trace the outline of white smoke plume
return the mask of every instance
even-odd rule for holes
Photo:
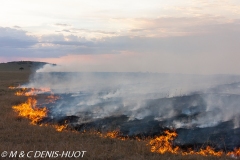
[[[53,115],[75,115],[81,117],[78,123],[83,123],[94,120],[117,115],[125,115],[129,117],[129,121],[136,119],[140,120],[151,115],[156,120],[161,121],[172,120],[168,125],[177,128],[187,128],[195,126],[201,128],[213,126],[225,121],[234,120],[235,127],[239,127],[240,103],[240,76],[228,75],[196,75],[174,74],[148,73],[138,73],[90,72],[81,73],[77,72],[65,72],[64,66],[56,66],[46,65],[37,71],[32,77],[29,84],[24,87],[35,88],[50,88],[54,94],[60,95],[61,99],[54,103],[52,109]],[[179,115],[190,117],[188,120],[174,117],[179,117]]]

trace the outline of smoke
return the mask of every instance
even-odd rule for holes
[[[79,117],[78,124],[91,122],[109,117],[123,115],[128,117],[128,122],[136,120],[142,120],[151,117],[166,127],[181,128],[193,128],[195,127],[202,128],[215,126],[223,122],[232,120],[235,128],[239,128],[239,119],[240,111],[239,107],[240,101],[240,76],[228,75],[195,75],[173,74],[147,73],[126,73],[104,72],[64,72],[64,66],[56,66],[46,65],[37,71],[32,77],[29,84],[23,87],[36,88],[50,88],[55,95],[60,95],[60,99],[50,106],[51,110],[51,116],[55,118],[74,115]]]

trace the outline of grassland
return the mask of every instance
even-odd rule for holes
[[[149,160],[154,159],[225,159],[230,159],[232,158],[220,157],[186,156],[167,154],[160,155],[160,154],[150,152],[150,146],[146,146],[146,142],[141,141],[129,140],[123,141],[115,139],[105,138],[101,138],[95,135],[83,134],[68,131],[58,132],[53,127],[42,127],[34,125],[30,125],[28,119],[19,118],[16,113],[12,110],[12,106],[26,101],[26,97],[18,97],[14,95],[14,90],[7,89],[10,86],[16,86],[27,82],[32,70],[28,63],[20,64],[16,63],[6,64],[0,64],[0,152],[7,151],[23,151],[27,152],[32,150],[35,151],[42,151],[46,150],[51,151],[87,151],[82,159],[122,159],[142,160],[145,159]],[[24,68],[24,70],[19,70],[20,66]],[[7,159],[6,157],[1,159]]]

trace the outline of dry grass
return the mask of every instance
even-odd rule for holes
[[[149,146],[146,146],[146,142],[142,142],[131,140],[123,141],[115,139],[105,138],[101,138],[95,135],[83,134],[76,133],[68,131],[60,132],[55,131],[55,129],[51,127],[42,127],[38,126],[30,125],[28,120],[26,119],[19,118],[16,113],[14,113],[11,107],[22,102],[26,101],[26,97],[20,97],[14,96],[14,91],[8,89],[8,86],[21,84],[27,82],[30,72],[28,71],[0,71],[0,152],[5,151],[25,151],[25,152],[33,150],[34,151],[42,151],[46,150],[51,151],[74,151],[83,150],[87,151],[83,159],[115,159],[130,159],[134,160],[149,159],[185,159],[228,159],[225,157],[213,157],[191,156],[183,156],[170,154],[166,154],[162,155],[150,152]]]

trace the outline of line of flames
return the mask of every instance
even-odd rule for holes
[[[15,95],[20,96],[33,96],[38,94],[41,93],[51,92],[52,91],[48,88],[34,89],[36,88],[27,89],[29,88],[19,88],[21,89],[17,91],[16,90]],[[10,89],[14,89],[13,87],[9,87]]]
[[[173,140],[177,137],[177,133],[174,131],[168,131],[168,130],[164,132],[164,135],[158,136],[154,138],[146,138],[145,141],[147,140],[150,147],[151,152],[159,153],[162,154],[167,153],[180,154],[184,156],[187,155],[192,155],[213,156],[217,156],[219,157],[225,155],[235,158],[236,158],[240,157],[240,148],[235,148],[234,151],[230,151],[226,153],[222,151],[215,151],[212,147],[208,146],[205,148],[200,149],[199,151],[195,151],[191,149],[188,149],[188,151],[183,151],[180,147],[176,146],[173,145]],[[39,92],[44,92],[44,91],[48,92],[51,90],[47,89],[31,89],[30,92],[25,88],[24,88],[20,91],[22,92],[18,92],[14,95],[20,96],[25,95],[23,96],[28,96],[28,100],[26,102],[12,107],[14,111],[18,112],[19,117],[24,117],[29,119],[31,124],[35,125],[39,124],[40,126],[49,126],[49,124],[40,124],[39,123],[43,118],[47,117],[48,111],[46,107],[40,108],[36,106],[37,102],[36,98],[31,97],[29,96],[35,95]],[[83,133],[94,134],[104,138],[111,138],[115,139],[126,140],[130,139],[129,137],[125,137],[121,136],[119,131],[113,131],[105,133],[98,132],[96,131],[88,132],[84,131]],[[66,131],[68,130],[68,126],[67,124],[61,125],[51,124],[51,126],[55,128],[58,132]],[[47,97],[50,101],[52,103],[57,99],[56,96],[52,95]],[[135,139],[139,141],[141,141],[141,139],[137,137]],[[15,87],[9,87],[9,89],[15,89]]]
[[[151,147],[151,152],[155,152],[158,153],[163,154],[167,152],[175,154],[180,154],[184,156],[187,155],[193,155],[212,156],[217,156],[219,157],[225,155],[237,158],[238,157],[240,156],[240,148],[238,149],[234,149],[234,151],[231,151],[226,153],[220,150],[221,151],[215,151],[213,147],[207,146],[206,148],[202,148],[198,151],[195,151],[190,148],[186,151],[181,150],[178,146],[174,146],[173,144],[173,140],[177,137],[177,133],[174,131],[172,132],[167,130],[167,131],[164,132],[164,135],[162,135],[150,140],[149,144]]]

